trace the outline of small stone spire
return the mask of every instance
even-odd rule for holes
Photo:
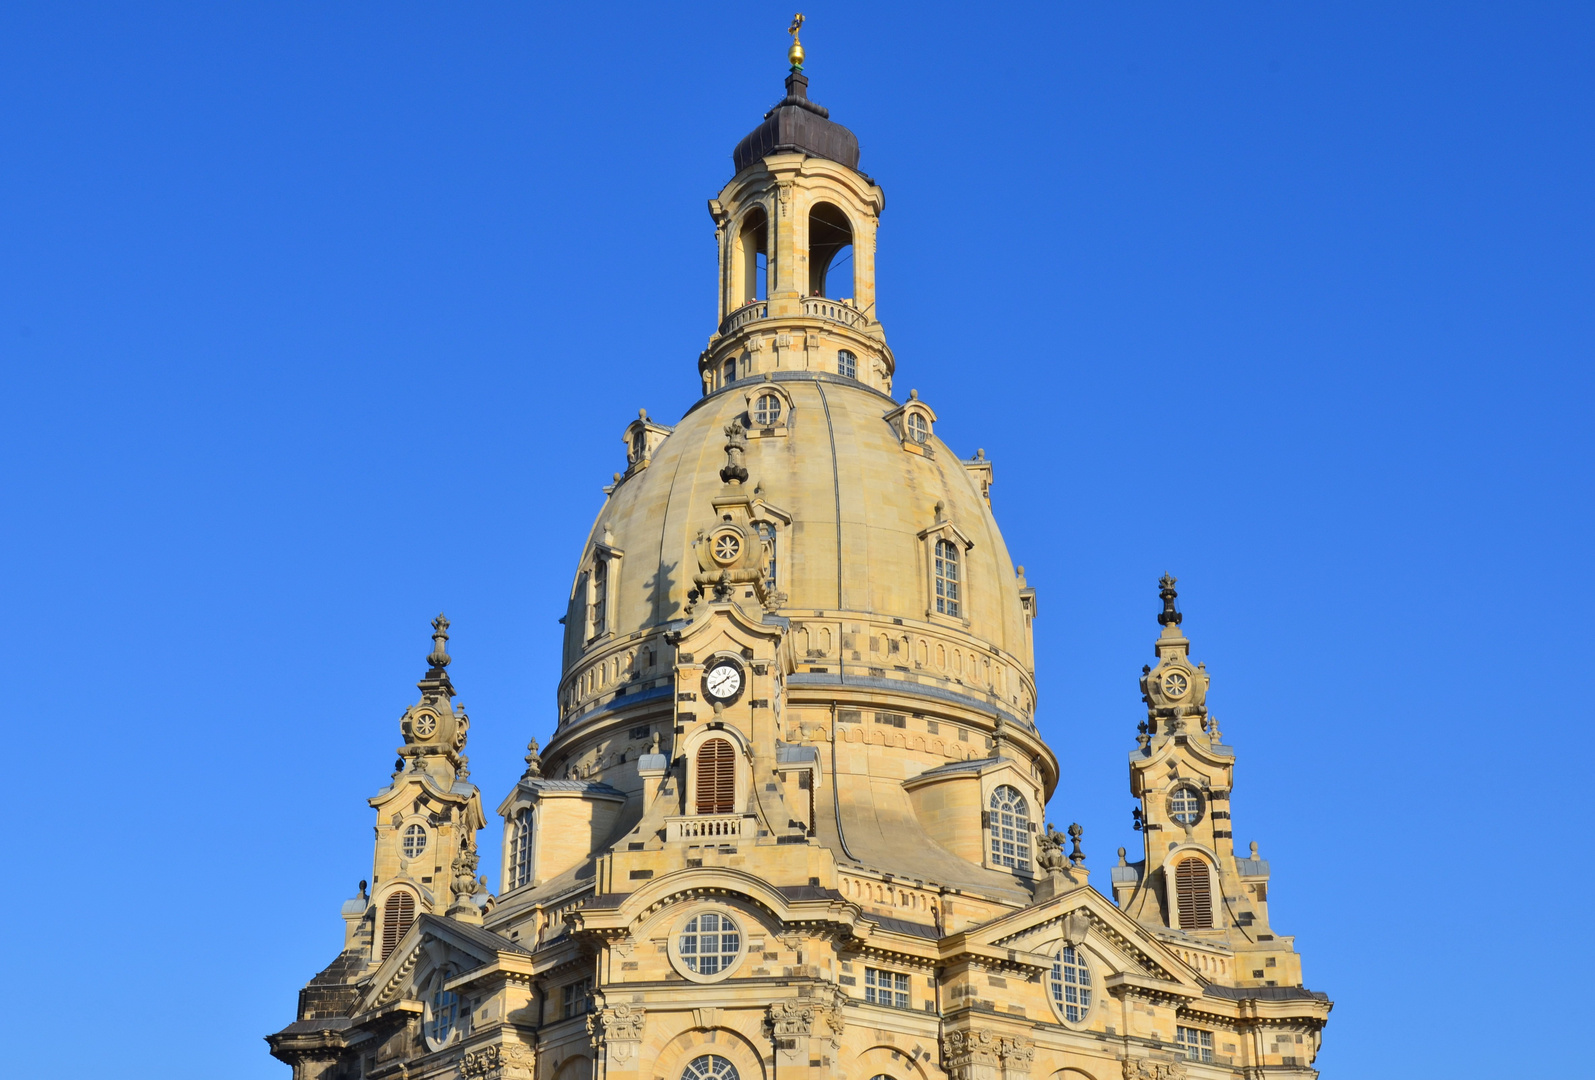
[[[540,747],[537,739],[533,738],[527,743],[527,753],[524,758],[526,769],[523,775],[523,779],[540,778],[542,774],[542,761],[539,751]]]
[[[445,615],[441,612],[431,623],[433,630],[433,648],[427,659],[430,666],[428,673],[428,678],[435,678],[441,675],[452,661],[446,650],[446,644],[449,638],[448,629],[450,624]]]
[[[746,434],[740,423],[727,424],[724,431],[727,437],[725,448],[727,463],[720,471],[721,480],[728,484],[740,485],[748,480],[749,474],[744,464],[744,455],[747,444]]]
[[[1072,823],[1067,831],[1072,843],[1072,849],[1068,857],[1071,866],[1078,867],[1085,859],[1081,845],[1083,834],[1083,827],[1077,823]]]
[[[467,839],[454,859],[451,867],[452,875],[451,889],[454,899],[445,916],[461,921],[481,924],[481,912],[472,899],[478,889],[476,872],[478,863],[477,852]]]
[[[1157,620],[1162,626],[1179,625],[1182,621],[1183,617],[1176,607],[1177,592],[1175,588],[1177,579],[1166,573],[1159,580],[1160,588],[1159,594],[1164,606]]]

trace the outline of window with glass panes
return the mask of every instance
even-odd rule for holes
[[[591,976],[565,986],[562,992],[562,1016],[567,1019],[590,1012],[593,1004],[593,980]]]
[[[1069,1022],[1080,1022],[1089,1010],[1091,999],[1091,981],[1089,969],[1082,954],[1073,946],[1066,946],[1060,953],[1052,968],[1050,982],[1053,999],[1059,1010]]]
[[[515,821],[512,835],[510,855],[511,877],[512,887],[519,887],[529,883],[532,875],[532,849],[533,821],[529,811],[523,809]]]
[[[457,994],[445,988],[447,976],[440,972],[434,979],[433,989],[428,1002],[429,1007],[426,1022],[426,1035],[436,1049],[447,1043],[454,1031],[459,1018],[459,1000]]]
[[[774,526],[767,522],[758,522],[756,525],[759,535],[767,546],[769,556],[766,568],[766,575],[767,587],[773,590],[776,584],[776,535]]]
[[[402,842],[402,849],[405,859],[413,859],[419,856],[425,849],[427,845],[427,833],[425,827],[419,824],[410,824],[404,831]]]
[[[1169,801],[1170,817],[1179,824],[1194,824],[1200,817],[1200,800],[1195,790],[1187,787],[1177,788],[1171,795]]]
[[[940,539],[936,542],[934,552],[935,608],[937,613],[956,617],[960,615],[960,576],[958,550],[951,541]]]
[[[710,912],[695,916],[687,922],[677,942],[678,954],[689,969],[698,974],[713,975],[727,969],[734,963],[740,952],[740,930],[729,916]]]
[[[847,350],[838,351],[838,374],[850,378],[856,378],[857,368],[856,356]]]
[[[1029,870],[1031,861],[1030,846],[1030,825],[1027,802],[1018,790],[1007,784],[996,788],[991,796],[988,820],[991,856],[994,864],[1018,870]]]
[[[910,439],[915,442],[922,444],[927,443],[930,437],[930,430],[929,423],[925,416],[918,412],[909,412],[907,416],[907,426]]]
[[[904,973],[899,973],[870,968],[865,968],[865,1000],[870,1003],[903,1008],[910,1008],[910,976]]]
[[[1176,1042],[1179,1047],[1183,1048],[1188,1060],[1202,1062],[1213,1062],[1213,1033],[1207,1030],[1178,1026]]]
[[[692,1060],[685,1068],[682,1075],[682,1080],[739,1080],[739,1074],[735,1067],[726,1059],[717,1055],[704,1055]]]
[[[780,397],[774,394],[762,394],[756,399],[753,418],[756,426],[761,427],[770,427],[780,422],[782,403]]]

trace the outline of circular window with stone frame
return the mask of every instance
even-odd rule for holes
[[[404,828],[401,839],[401,852],[405,860],[412,860],[418,858],[424,853],[428,845],[429,836],[426,827],[419,823],[411,823]]]
[[[743,538],[740,532],[734,529],[723,529],[713,534],[710,539],[710,554],[714,561],[721,566],[728,566],[734,563],[740,558],[743,548]]]
[[[669,933],[667,950],[672,966],[687,980],[700,984],[717,982],[727,977],[739,967],[747,952],[747,938],[737,918],[723,907],[701,906],[690,909],[677,919]]]
[[[1188,785],[1181,785],[1172,790],[1168,795],[1167,810],[1170,819],[1176,823],[1187,827],[1196,825],[1202,818],[1204,810],[1204,801],[1199,791]]]

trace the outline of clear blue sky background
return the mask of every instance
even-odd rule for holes
[[[2,1068],[10,1075],[285,1078],[259,1038],[292,1020],[296,989],[339,949],[338,905],[370,871],[370,795],[385,781],[438,609],[454,620],[455,680],[474,721],[469,753],[489,807],[514,783],[525,741],[552,728],[560,616],[580,546],[638,406],[670,421],[694,400],[694,359],[714,325],[714,235],[704,204],[730,176],[730,149],[781,93],[789,5],[531,7],[519,4],[10,4],[0,10],[0,349],[7,395],[3,596],[9,639],[10,884]],[[1041,596],[1037,638],[1043,728],[1065,765],[1053,819],[1081,822],[1098,873],[1133,839],[1126,775],[1162,570],[1179,575],[1188,636],[1214,676],[1211,704],[1237,749],[1236,836],[1272,860],[1275,928],[1298,936],[1308,982],[1337,1001],[1319,1064],[1331,1077],[1515,1076],[1588,1030],[1590,868],[1577,848],[1593,785],[1577,748],[1589,723],[1590,654],[1593,10],[1588,4],[1073,4],[807,6],[812,95],[860,135],[863,166],[888,192],[879,248],[880,307],[906,388],[918,387],[954,449],[995,459],[998,519]]]

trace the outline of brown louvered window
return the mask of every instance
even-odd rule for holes
[[[1178,917],[1180,929],[1213,928],[1210,877],[1207,865],[1203,860],[1194,857],[1181,860],[1176,868],[1176,884]]]
[[[696,768],[696,798],[697,814],[731,813],[734,808],[735,786],[735,757],[732,745],[725,739],[715,738],[705,742],[698,750]]]
[[[384,905],[381,958],[386,959],[413,922],[415,915],[415,898],[409,891],[399,890],[390,895]]]

